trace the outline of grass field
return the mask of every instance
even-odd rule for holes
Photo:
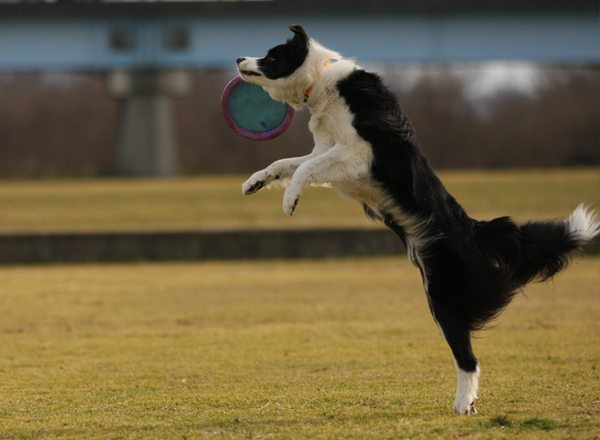
[[[266,228],[344,227],[377,227],[368,221],[357,203],[341,199],[333,190],[324,188],[307,188],[293,217],[289,218],[282,213],[282,189],[264,190],[250,198],[241,193],[241,185],[248,176],[216,177],[212,176],[169,180],[121,180],[117,179],[77,180],[0,181],[0,232],[15,232],[160,230]],[[539,218],[566,217],[579,203],[586,202],[600,206],[600,168],[591,169],[439,172],[440,176],[450,191],[475,219],[488,219],[509,214],[521,221]]]
[[[390,258],[284,262],[240,262],[12,267],[0,269],[0,439],[64,438],[85,439],[307,438],[340,439],[468,438],[479,439],[596,439],[600,432],[600,302],[597,257],[585,257],[550,284],[533,285],[501,317],[496,328],[482,332],[474,344],[482,366],[481,389],[477,416],[456,416],[452,411],[456,377],[451,354],[430,316],[418,271],[403,259]]]
[[[600,256],[580,258],[552,283],[532,285],[511,304],[492,329],[479,333],[473,345],[482,367],[477,416],[457,416],[451,411],[457,379],[450,351],[431,318],[418,271],[404,257],[307,261],[215,262],[148,264],[62,265],[0,267],[0,439],[209,439],[213,438],[298,439],[600,439]],[[369,226],[358,206],[321,187],[308,190],[291,220],[281,210],[282,191],[276,189],[245,198],[240,189],[243,176],[162,181],[45,181],[0,183],[0,232],[302,227],[319,226]],[[573,170],[441,173],[445,184],[474,217],[486,219],[509,214],[520,220],[567,216],[580,202],[600,204],[600,170]]]

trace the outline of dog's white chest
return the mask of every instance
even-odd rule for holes
[[[327,106],[317,114],[313,114],[309,122],[309,129],[313,135],[315,143],[315,147],[324,152],[337,144],[343,144],[351,147],[359,137],[352,125],[352,120],[350,112],[339,105],[332,104]]]
[[[335,156],[335,162],[331,162],[327,167],[330,171],[328,181],[343,197],[352,199],[372,206],[380,198],[380,190],[373,183],[371,177],[371,167],[373,159],[373,151],[371,146],[368,142],[361,138],[352,124],[353,115],[339,96],[330,100],[316,111],[312,109],[313,114],[309,123],[309,128],[313,135],[315,143],[314,152],[318,155],[314,160],[331,161],[331,155],[324,154],[334,148],[338,150]]]

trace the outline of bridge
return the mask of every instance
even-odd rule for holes
[[[287,25],[301,23],[311,36],[325,45],[365,63],[431,63],[480,62],[492,60],[515,60],[559,64],[600,64],[599,4],[596,0],[273,0],[217,1],[77,1],[21,2],[17,0],[0,0],[0,71],[30,71],[47,70],[107,72],[109,89],[115,97],[125,99],[124,121],[119,144],[118,170],[121,174],[167,176],[177,173],[176,140],[173,128],[170,96],[186,92],[189,82],[186,72],[191,69],[232,67],[239,55],[261,56],[268,47],[281,43],[290,36]]]

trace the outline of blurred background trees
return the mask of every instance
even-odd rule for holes
[[[485,168],[584,166],[600,165],[600,82],[598,68],[535,67],[525,88],[502,84],[483,93],[473,86],[480,82],[483,69],[471,66],[433,67],[375,66],[413,121],[425,152],[435,168]],[[0,177],[93,176],[114,174],[120,103],[108,95],[102,74],[0,74]],[[257,143],[235,135],[224,122],[220,108],[221,91],[236,72],[217,70],[205,70],[194,73],[192,93],[176,100],[180,168],[183,174],[252,172],[279,158],[306,154],[312,149],[312,139],[307,127],[308,111],[297,112],[295,121],[287,132],[275,140]]]

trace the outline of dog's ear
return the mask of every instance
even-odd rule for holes
[[[308,37],[302,26],[298,25],[292,25],[288,28],[294,33],[294,37],[293,38],[290,42],[296,44],[301,47],[306,47],[308,44]]]

